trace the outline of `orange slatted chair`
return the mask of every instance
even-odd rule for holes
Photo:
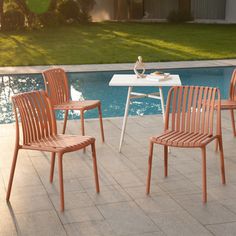
[[[212,140],[217,139],[219,143],[221,166],[222,183],[225,184],[225,177],[224,160],[221,125],[220,94],[219,89],[215,88],[192,86],[186,86],[182,87],[175,87],[171,88],[168,94],[167,105],[165,117],[165,125],[164,132],[162,135],[155,137],[151,137],[150,142],[149,159],[149,163],[146,192],[149,194],[150,190],[151,173],[153,154],[153,144],[159,144],[164,146],[164,175],[167,176],[168,172],[168,146],[184,148],[200,148],[202,152],[202,164],[203,172],[202,170],[203,186],[203,202],[207,202],[206,162],[206,145],[210,143]],[[217,112],[216,119],[216,125],[215,130],[213,124],[215,111],[216,111]],[[215,102],[215,100],[219,107],[215,110]]]
[[[84,112],[91,109],[98,108],[99,117],[102,140],[104,143],[104,134],[102,116],[101,106],[101,102],[98,100],[73,101],[70,100],[68,81],[67,76],[64,70],[60,68],[53,68],[47,70],[43,72],[43,76],[45,85],[45,88],[52,103],[54,111],[55,110],[64,110],[65,112],[63,129],[62,133],[64,134],[65,133],[68,115],[68,111],[71,110],[80,110],[81,128],[81,134],[85,136],[84,117]]]
[[[60,190],[61,207],[61,211],[64,211],[64,198],[63,175],[63,167],[62,162],[63,154],[79,150],[91,145],[92,151],[96,188],[97,194],[99,191],[99,184],[97,167],[95,145],[95,138],[87,136],[57,134],[56,122],[55,115],[52,108],[51,102],[44,91],[34,91],[13,96],[12,99],[16,122],[16,138],[14,155],[11,170],[7,193],[6,199],[9,201],[13,179],[17,160],[18,152],[21,149],[44,151],[51,152],[51,159],[50,182],[54,181],[53,180],[54,169],[56,153],[58,157],[58,166]],[[20,145],[20,133],[18,116],[20,116],[22,127],[23,140]]]
[[[236,109],[236,68],[233,72],[230,84],[229,94],[229,98],[226,100],[221,100],[221,109],[224,110],[229,110],[231,114],[232,127],[234,136],[236,136],[235,120],[234,115],[234,109]]]

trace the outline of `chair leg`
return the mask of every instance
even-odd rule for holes
[[[61,210],[63,213],[64,209],[64,192],[63,177],[63,166],[62,159],[63,155],[59,153],[58,156],[58,166],[59,178],[60,194],[60,200]]]
[[[101,132],[102,142],[105,142],[104,131],[103,124],[102,115],[101,106],[99,103],[98,107],[98,111],[99,115],[100,126]]]
[[[167,177],[168,175],[168,146],[164,146],[164,176]]]
[[[55,160],[55,153],[53,153],[55,152],[51,153],[51,161],[50,176],[50,183],[54,182],[53,181],[54,172]]]
[[[202,153],[202,180],[203,196],[203,202],[206,203],[207,201],[207,187],[206,172],[206,147],[202,147],[201,149]]]
[[[84,136],[85,134],[84,118],[84,111],[82,110],[80,110],[80,114],[81,124],[81,135]],[[86,152],[86,148],[84,148],[83,150],[84,154]]]
[[[146,192],[147,196],[150,192],[150,188],[151,178],[152,165],[153,153],[153,143],[151,140],[149,150],[149,154],[148,169],[148,174],[147,179]]]
[[[99,183],[98,172],[97,166],[96,153],[95,143],[93,143],[91,144],[92,154],[93,162],[94,172],[95,180],[96,188],[96,192],[99,193],[100,191]]]
[[[84,118],[84,111],[82,110],[80,110],[80,114],[81,124],[81,135],[84,136],[85,134]]]
[[[217,138],[215,141],[215,152],[218,152],[219,144],[219,142]]]
[[[219,142],[220,158],[221,166],[221,170],[222,184],[225,184],[226,183],[225,176],[225,172],[224,161],[224,157],[223,146],[222,137],[219,138]]]
[[[231,119],[233,131],[234,136],[236,136],[236,132],[235,123],[234,115],[234,111],[232,108],[230,111],[231,115]]]
[[[18,154],[19,149],[16,146],[14,152],[13,160],[11,168],[10,176],[8,184],[7,194],[6,198],[7,202],[9,202],[11,191],[13,181],[15,169],[17,160]]]
[[[68,110],[65,110],[64,118],[63,129],[62,134],[65,134],[66,127],[68,116]]]

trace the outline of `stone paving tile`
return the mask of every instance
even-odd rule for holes
[[[14,220],[14,216],[11,212],[10,207],[5,203],[7,202],[1,202],[0,205],[1,218],[0,223],[0,235],[4,235],[8,236],[9,235],[13,235],[11,236],[17,235],[17,231],[16,226]]]
[[[136,199],[135,201],[138,205],[146,214],[152,218],[154,216],[160,213],[161,212],[165,212],[181,210],[181,208],[179,204],[177,202],[167,195],[161,195],[159,196],[149,196],[142,199]]]
[[[96,135],[97,158],[101,191],[100,195],[96,193],[90,147],[85,154],[81,152],[72,153],[65,155],[64,162],[65,213],[60,213],[60,201],[58,179],[57,162],[55,168],[54,182],[49,184],[50,155],[42,152],[20,151],[13,186],[10,206],[5,203],[6,188],[9,176],[14,146],[14,124],[1,126],[0,147],[4,151],[4,155],[0,155],[0,210],[1,214],[0,225],[0,235],[60,235],[129,236],[185,235],[236,235],[235,223],[236,219],[236,176],[235,145],[236,139],[232,137],[232,132],[228,114],[223,113],[223,133],[227,184],[222,186],[219,169],[219,154],[214,152],[214,143],[208,147],[207,160],[208,204],[202,204],[201,156],[199,150],[194,151],[190,150],[173,148],[169,154],[169,175],[166,179],[163,174],[163,147],[155,146],[152,172],[151,193],[149,197],[145,195],[148,160],[148,137],[162,132],[162,117],[158,116],[132,117],[129,121],[122,153],[118,153],[118,147],[121,129],[122,119],[104,119],[106,143],[101,142],[99,127],[97,120],[86,120],[86,131]],[[69,121],[67,133],[73,133],[77,134],[80,129],[79,121]],[[62,121],[58,123],[60,131]],[[2,132],[6,135],[1,137]]]
[[[41,211],[52,210],[53,208],[53,206],[50,200],[47,195],[41,195],[37,196],[18,196],[16,197],[12,196],[10,200],[11,200],[10,203],[14,212],[17,214],[17,213],[21,213],[36,212]]]
[[[145,181],[146,180],[141,181],[134,173],[128,171],[128,172],[113,173],[112,175],[117,182],[123,187],[142,186]]]
[[[157,231],[153,232],[146,233],[142,233],[138,234],[140,233],[136,234],[135,235],[136,236],[165,236],[166,234],[164,232],[160,231]],[[125,236],[135,236],[133,235],[135,234],[130,234],[128,235]]]
[[[206,226],[214,235],[219,236],[225,235],[226,236],[235,236],[236,232],[236,222],[229,222],[231,223],[227,223],[208,225]]]
[[[70,209],[80,208],[85,207],[94,206],[94,204],[87,193],[83,192],[65,192],[65,207],[67,210]],[[52,201],[54,206],[58,211],[60,208],[60,196],[57,194],[53,194],[49,196]]]
[[[131,200],[130,196],[120,187],[115,185],[114,186],[110,186],[110,188],[105,189],[103,188],[101,192],[98,194],[94,191],[91,190],[93,189],[88,189],[87,192],[90,197],[95,204],[98,205],[106,204],[111,203],[115,203],[119,202],[130,201]]]
[[[160,184],[161,188],[167,192],[172,194],[177,193],[198,193],[202,191],[199,187],[193,184],[193,183],[186,179],[182,179],[178,180],[174,180],[166,182],[164,181],[161,183]]]
[[[111,236],[111,235],[116,236],[116,234],[115,233],[107,222],[108,221],[101,220],[103,221],[90,221],[77,223],[67,224],[65,226],[66,231],[69,236]]]
[[[171,236],[175,236],[173,235],[180,236],[178,235],[185,236],[200,236],[198,235],[204,236],[208,236],[213,235],[196,220],[189,214],[185,211],[180,210],[182,211],[162,212],[152,217],[153,220],[166,235]]]
[[[127,187],[124,188],[127,193],[131,196],[133,200],[137,199],[144,198],[146,193],[146,187],[144,184],[143,186]],[[155,185],[151,185],[151,196],[164,195],[168,194],[160,188],[162,187]]]
[[[65,210],[64,213],[59,213],[59,216],[63,224],[73,223],[78,222],[90,221],[103,220],[104,218],[101,214],[96,207],[92,206],[91,207],[77,208],[75,209]]]
[[[180,205],[185,209],[187,210],[189,214],[190,214],[201,223],[204,225],[209,224],[223,223],[227,222],[236,221],[236,215],[232,211],[228,209],[218,202],[210,201],[206,204],[204,204],[201,202],[183,201],[179,201]]]
[[[55,212],[56,211],[43,211],[41,212],[37,212],[26,214],[16,214],[15,217],[18,225],[19,231],[19,235],[30,236],[34,235],[39,236],[52,235],[63,236],[67,235],[58,217]]]
[[[219,200],[219,204],[220,202],[223,206],[236,214],[236,199],[234,198],[229,198],[227,199]]]
[[[83,192],[85,191],[80,182],[77,178],[73,178],[69,179],[64,179],[64,191],[67,192]],[[45,189],[46,189],[47,193],[51,195],[54,194],[58,194],[60,193],[59,186],[59,182],[58,178],[54,178],[53,183],[50,183],[48,178],[45,178],[47,179],[43,181]]]
[[[11,197],[16,197],[24,199],[26,197],[34,197],[44,195],[48,194],[47,193],[44,186],[42,185],[28,186],[20,187],[16,185],[17,186],[13,186],[11,193]]]
[[[131,234],[135,234],[149,232],[159,231],[158,227],[151,221],[135,203],[131,202],[125,202],[121,203],[116,203],[98,206],[98,208],[116,234],[120,235]]]
[[[27,166],[27,165],[23,167],[19,165],[17,165],[14,177],[14,185],[21,187],[31,186],[40,185],[41,183],[41,182],[33,166]],[[7,186],[9,178],[10,173],[10,169],[6,169],[2,172],[5,184]]]
[[[93,177],[79,178],[79,182],[80,182],[82,186],[85,190],[90,189],[94,189],[95,192],[95,182],[94,175]],[[114,184],[118,184],[117,183],[113,178],[112,176],[109,178],[103,177],[105,176],[100,176],[99,180],[99,184],[101,189],[105,186],[109,186]]]

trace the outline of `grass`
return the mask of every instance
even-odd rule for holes
[[[236,25],[217,25],[195,24],[188,24],[146,23],[115,23],[108,22],[104,23],[92,23],[88,25],[81,25],[49,29],[45,29],[38,31],[10,33],[0,33],[0,66],[34,65],[67,64],[85,64],[108,63],[115,63],[134,62],[138,55],[142,55],[146,62],[190,60],[215,59],[236,58]]]

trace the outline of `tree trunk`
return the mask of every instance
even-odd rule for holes
[[[28,25],[31,27],[34,20],[35,14],[30,11],[27,6],[25,1],[23,0],[15,0],[15,1],[26,17],[27,19]]]
[[[5,0],[0,0],[0,29],[2,28],[2,24],[3,20],[2,22],[3,16],[3,1]]]
[[[55,11],[55,10],[57,6],[57,2],[59,1],[55,0],[51,0],[50,6],[49,7],[49,11]]]
[[[116,17],[116,20],[125,20],[129,17],[128,16],[129,5],[127,0],[117,0],[116,3],[116,10],[115,8],[116,15],[115,13]]]

